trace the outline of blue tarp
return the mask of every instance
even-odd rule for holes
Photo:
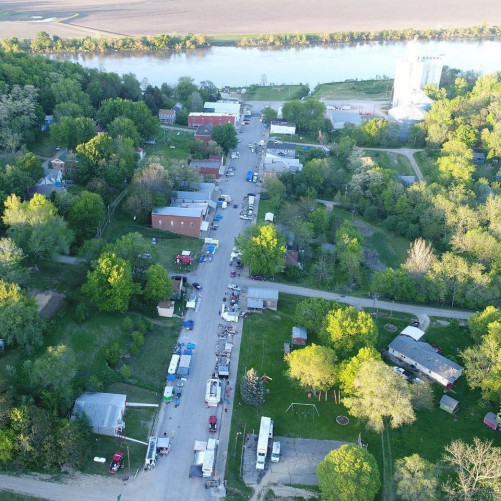
[[[176,375],[174,374],[170,374],[168,375],[167,376],[167,381],[172,381],[176,380]]]
[[[196,344],[195,343],[191,343],[191,342],[187,344],[187,348],[191,350],[196,348]]]
[[[187,349],[183,351],[183,355],[191,355],[193,354],[192,351],[193,350]]]
[[[223,215],[219,214],[216,214],[215,218],[214,219],[215,221],[219,221],[223,219]]]
[[[207,252],[214,253],[216,249],[216,246],[214,244],[210,244],[208,245],[207,246]]]
[[[203,263],[204,261],[204,256],[202,256],[204,255],[200,256],[199,261],[199,263]]]

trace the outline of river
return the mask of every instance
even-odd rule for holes
[[[384,76],[393,77],[397,61],[405,52],[406,42],[392,43],[379,43],[334,47],[321,46],[298,48],[257,48],[217,47],[180,52],[174,51],[161,51],[150,53],[61,54],[50,56],[55,59],[76,61],[84,66],[98,68],[105,72],[132,73],[142,82],[145,78],[151,85],[174,84],[182,76],[190,76],[198,83],[204,80],[210,80],[218,86],[247,86],[251,84],[289,84],[308,83],[312,88],[319,83],[356,79],[363,80]],[[501,41],[440,41],[420,42],[421,52],[425,56],[443,55],[445,65],[463,70],[473,70],[480,73],[488,73],[501,70]]]

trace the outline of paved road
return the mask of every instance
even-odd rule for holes
[[[399,154],[406,156],[409,160],[416,174],[416,176],[420,181],[424,180],[424,177],[414,157],[414,154],[422,150],[418,149],[402,148],[365,148],[364,146],[363,150],[372,151],[378,151],[394,153]]]
[[[321,297],[327,299],[333,300],[359,308],[372,308],[375,306],[383,310],[403,312],[410,313],[416,315],[424,314],[433,317],[467,319],[473,312],[462,310],[445,309],[422,305],[400,303],[396,303],[391,301],[376,300],[369,298],[362,298],[350,296],[346,296],[331,292],[269,281],[263,282],[257,282],[250,279],[242,277],[235,282],[242,286],[251,287],[271,288],[276,289],[280,292],[309,297]]]

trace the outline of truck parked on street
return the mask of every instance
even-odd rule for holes
[[[257,451],[257,455],[256,470],[264,470],[265,466],[265,463],[268,452],[269,441],[273,438],[273,420],[269,417],[262,416],[261,418],[260,429],[258,438]]]
[[[190,354],[183,354],[180,358],[179,366],[177,370],[177,377],[182,380],[187,380],[189,374],[191,369],[191,363],[192,355]]]
[[[205,452],[202,465],[202,475],[204,478],[211,477],[213,474],[217,448],[219,441],[215,439],[210,438],[207,442],[207,446]]]
[[[246,177],[246,181],[248,182],[252,182],[253,178],[253,174],[254,174],[252,170],[251,170],[247,172]]]

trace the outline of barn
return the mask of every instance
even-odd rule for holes
[[[307,329],[304,327],[293,326],[292,329],[292,344],[295,345],[305,345],[307,341]]]

